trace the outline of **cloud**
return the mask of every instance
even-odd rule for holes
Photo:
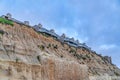
[[[104,44],[100,46],[99,49],[102,50],[107,50],[112,49],[118,47],[116,45],[112,44]]]

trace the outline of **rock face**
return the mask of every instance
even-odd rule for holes
[[[0,29],[5,32],[5,33],[0,36],[0,80],[88,80],[88,69],[86,65],[79,64],[79,63],[73,60],[67,60],[66,58],[60,59],[62,58],[58,57],[53,53],[49,53],[48,50],[44,50],[44,51],[40,49],[41,46],[38,47],[38,45],[43,45],[42,38],[46,40],[47,39],[48,41],[48,39],[37,33],[31,28],[30,28],[16,24],[14,25],[16,26],[1,25],[0,23]]]
[[[19,25],[21,24],[14,23],[14,26],[4,25],[5,24],[0,24],[0,80],[99,80],[95,77],[97,76],[101,77],[103,75],[114,76],[120,76],[120,71],[117,67],[110,63],[105,59],[101,56],[95,53],[90,52],[90,51],[83,48],[77,48],[71,47],[66,44],[61,43],[58,41],[54,39],[54,38],[44,34],[38,33],[32,28],[28,27],[24,25]],[[1,33],[1,31],[3,32],[5,33]],[[107,80],[109,79],[104,79]]]
[[[88,80],[88,75],[86,74],[87,72],[87,67],[82,65],[77,64],[79,63],[71,62],[70,60],[70,62],[62,60],[54,60],[46,58],[45,57],[42,61],[41,59],[41,64],[29,64],[21,62],[1,61],[0,62],[0,80]]]

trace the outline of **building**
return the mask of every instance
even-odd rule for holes
[[[24,21],[25,26],[26,25],[29,25],[29,21]]]
[[[104,56],[104,59],[108,61],[110,63],[112,63],[112,61],[111,57],[107,56]]]
[[[39,25],[36,25],[33,27],[35,30],[39,32],[44,33],[57,39],[59,38],[59,35],[56,34],[54,30],[55,29],[48,30],[45,28],[43,28],[41,24],[37,24]]]
[[[14,18],[11,17],[13,16],[9,13],[5,14],[7,15],[2,15],[1,17],[12,21],[22,25],[30,26],[29,23],[29,21],[26,21],[22,22],[18,20],[17,20]]]
[[[71,46],[73,46],[77,48],[81,48],[81,47],[85,48],[89,50],[91,50],[90,46],[89,48],[85,43],[79,43],[79,42],[77,39],[75,42],[74,38],[70,38],[65,36],[67,35],[63,34],[60,36],[57,34],[56,34],[54,29],[48,30],[45,28],[44,29],[40,23],[38,25],[32,26],[34,27],[33,28],[37,31],[41,33],[44,33],[50,36],[51,36],[56,39],[63,43],[65,43]],[[13,16],[9,13],[8,13],[5,15],[1,16],[1,17],[12,21],[17,23],[21,25],[25,25],[31,27],[29,24],[29,21],[26,21],[22,22],[11,17]]]

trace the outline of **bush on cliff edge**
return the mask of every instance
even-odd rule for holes
[[[9,25],[13,26],[13,21],[8,20],[3,18],[0,18],[0,23]]]

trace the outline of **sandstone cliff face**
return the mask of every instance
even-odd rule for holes
[[[88,77],[86,73],[87,71],[86,66],[79,65],[78,63],[65,61],[63,60],[64,61],[58,60],[51,60],[51,57],[50,59],[46,58],[44,58],[42,62],[41,60],[41,64],[36,64],[38,65],[33,64],[29,64],[21,62],[1,61],[0,62],[0,80],[88,80]]]
[[[119,69],[115,66],[103,59],[103,57],[83,48],[79,48],[79,49],[72,47],[71,47],[66,44],[61,43],[58,41],[47,35],[45,35],[38,33],[33,29],[29,27],[22,25],[14,23],[14,24],[13,28],[12,26],[0,24],[0,30],[4,31],[4,34],[0,34],[0,80],[97,80],[96,76],[101,76],[101,77],[106,74],[106,75],[111,76],[119,76],[120,74]]]
[[[32,28],[28,28],[28,27],[15,24],[15,26],[1,25],[0,23],[0,30],[3,30],[5,34],[1,35],[0,36],[0,80],[88,80],[88,70],[86,65],[79,64],[79,63],[71,59],[71,60],[64,58],[58,57],[56,53],[55,55],[55,52],[51,52],[47,49],[43,50],[40,49],[39,45],[46,45],[45,41],[46,42],[52,42],[53,39],[50,38],[50,39],[36,33]]]

